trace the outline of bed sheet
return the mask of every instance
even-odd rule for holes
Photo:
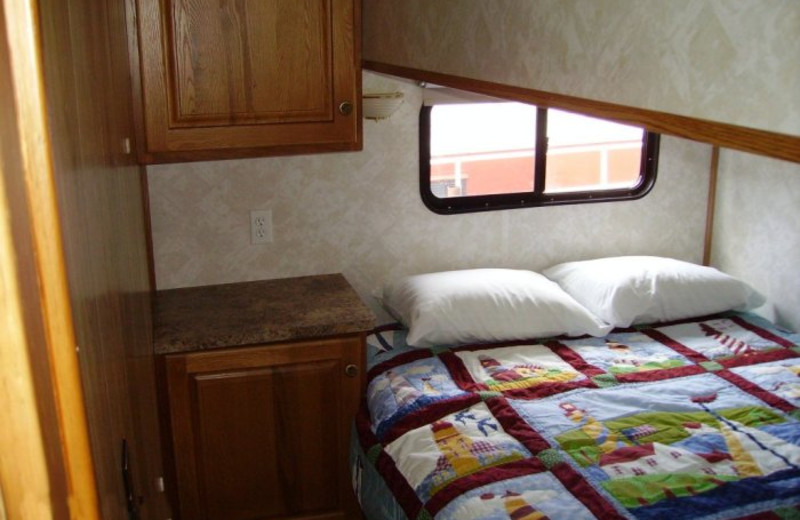
[[[724,315],[615,331],[605,337],[560,338],[418,349],[405,346],[403,330],[392,326],[379,330],[368,339],[369,363],[367,395],[356,422],[351,455],[354,487],[367,517],[372,520],[404,519],[673,518],[798,518],[800,508],[800,336],[782,330],[753,314],[729,313]]]

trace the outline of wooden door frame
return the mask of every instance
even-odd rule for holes
[[[0,489],[5,518],[67,518],[93,520],[99,518],[98,499],[83,396],[59,221],[44,90],[37,0],[0,0],[0,73],[8,78],[1,83],[0,103],[5,115],[0,122],[2,182],[0,188],[0,315],[7,337],[0,348],[0,388],[3,404],[0,408]]]

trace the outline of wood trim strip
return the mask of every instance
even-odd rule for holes
[[[800,136],[795,136],[651,110],[576,97],[497,83],[367,60],[363,60],[362,67],[372,71],[396,76],[518,101],[583,113],[589,115],[640,126],[654,132],[704,142],[717,146],[800,163]]]
[[[61,444],[61,456],[66,472],[70,518],[88,520],[99,519],[99,506],[78,360],[59,219],[46,108],[42,66],[39,19],[36,0],[4,0],[13,82],[17,103],[22,164],[29,208],[36,208],[30,215],[39,285],[40,310],[45,333]]]
[[[709,188],[708,195],[706,223],[704,248],[703,265],[710,266],[713,233],[716,193],[718,170],[720,151],[719,147],[713,146],[712,151],[710,166]]]
[[[34,363],[38,347],[44,343],[43,323],[38,319],[40,302],[37,288],[36,267],[32,252],[29,209],[26,202],[20,138],[7,39],[7,27],[4,9],[0,2],[0,113],[4,114],[0,119],[0,236],[0,328],[3,332],[0,356],[0,449],[0,518],[67,518],[66,513],[57,511],[58,502],[66,503],[66,486],[61,476],[64,469],[48,459],[48,452],[58,452],[57,440],[45,438],[47,427],[55,413],[51,400],[37,398],[37,377],[46,381],[38,387],[39,393],[48,393],[47,377],[49,370],[46,364],[37,371]]]
[[[40,323],[30,323],[33,319],[25,314],[40,303],[33,295],[26,292],[20,279],[33,274],[17,264],[17,256],[25,256],[26,250],[16,250],[14,242],[15,231],[9,219],[1,219],[0,224],[0,327],[3,332],[3,345],[0,349],[0,420],[0,451],[3,455],[0,459],[0,518],[51,518],[65,518],[57,515],[58,501],[66,502],[63,489],[51,482],[51,476],[60,483],[59,469],[48,465],[47,454],[48,445],[45,436],[46,418],[41,417],[42,413],[41,399],[37,399],[32,344],[40,340],[39,334],[43,335]],[[20,210],[13,207],[3,180],[20,172],[15,170],[16,164],[8,164],[18,158],[11,156],[10,143],[4,142],[0,150],[0,171],[4,175],[0,181],[0,209],[3,213],[15,211],[11,218],[22,217]],[[9,138],[7,125],[0,133],[0,137]],[[18,229],[23,226],[18,222],[13,225]],[[7,495],[4,502],[3,492]]]
[[[132,116],[134,133],[133,144],[133,150],[140,165],[147,164],[144,158],[146,154],[145,124],[144,117],[144,89],[142,84],[140,55],[139,51],[138,14],[136,0],[125,0],[126,23],[128,44],[128,52],[131,87]]]

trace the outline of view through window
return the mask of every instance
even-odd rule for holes
[[[421,172],[422,194],[446,212],[465,211],[522,205],[636,198],[646,193],[655,179],[655,163],[658,139],[640,128],[554,109],[544,109],[526,104],[510,102],[446,104],[423,107],[421,117]]]
[[[644,130],[603,120],[551,109],[548,113],[548,125],[547,168],[545,193],[569,191],[627,189],[635,187],[640,182],[642,153]]]

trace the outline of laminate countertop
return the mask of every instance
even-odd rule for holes
[[[174,289],[157,291],[154,304],[154,354],[185,353],[220,348],[309,339],[370,331],[375,325],[375,318],[341,273],[281,279]]]

